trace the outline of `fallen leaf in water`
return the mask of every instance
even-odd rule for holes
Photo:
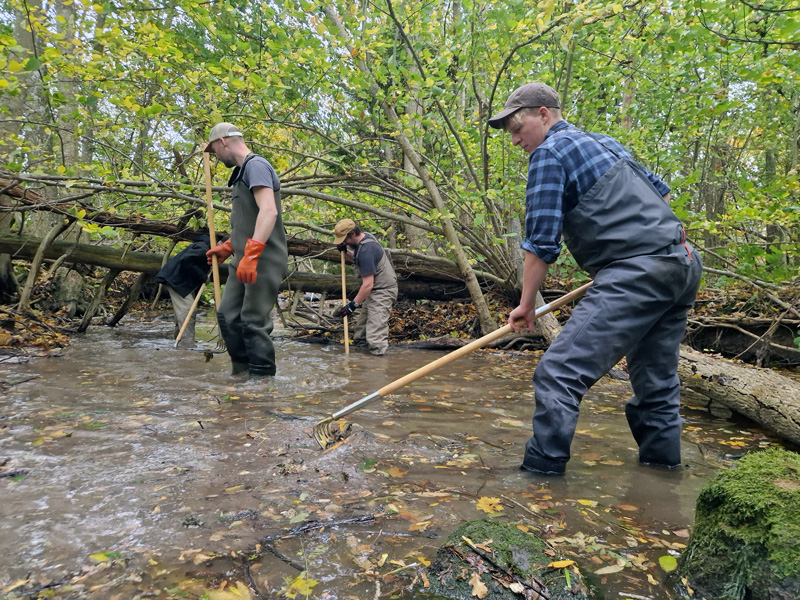
[[[93,562],[100,563],[104,562],[118,558],[121,558],[121,553],[117,552],[101,552],[99,553],[95,553],[90,555],[89,557]]]
[[[685,538],[689,538],[690,534],[689,530],[687,529],[679,529],[681,530],[674,531],[673,534],[678,537]]]
[[[600,461],[604,456],[603,454],[594,452],[590,452],[588,453],[584,453],[580,454],[581,458],[585,460],[596,461]]]
[[[597,503],[599,502],[591,500],[579,499],[578,502],[583,505],[591,507],[595,507],[599,504]]]
[[[235,586],[230,586],[226,589],[210,590],[204,595],[210,600],[252,600],[252,595],[248,586],[242,582],[236,582]],[[296,596],[288,596],[293,598]]]
[[[551,562],[546,566],[558,569],[559,568],[563,568],[568,567],[576,563],[572,560],[561,560],[559,561]]]
[[[486,585],[481,581],[479,573],[475,572],[470,579],[469,583],[472,587],[472,595],[480,599],[485,598],[488,594],[488,589]]]
[[[10,592],[16,588],[27,584],[30,581],[27,579],[20,579],[3,589],[4,593]]]
[[[502,511],[503,509],[500,498],[490,497],[481,497],[477,503],[476,508],[490,514],[496,513]]]
[[[387,472],[388,475],[396,478],[404,476],[407,472],[402,470],[397,467],[391,467]]]
[[[285,578],[286,584],[279,592],[288,598],[294,599],[298,597],[305,598],[309,597],[312,590],[319,582],[309,578],[307,572],[302,572],[299,576],[294,579],[290,578]]]
[[[617,564],[618,565],[613,565],[602,568],[594,572],[595,574],[602,575],[617,573],[623,570],[624,566]]]
[[[640,509],[637,507],[632,505],[622,504],[621,505],[617,505],[618,508],[625,511],[637,511]]]
[[[677,562],[676,558],[670,555],[666,555],[659,557],[659,564],[664,571],[669,572],[674,571],[677,567]]]

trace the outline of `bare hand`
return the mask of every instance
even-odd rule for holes
[[[508,323],[511,327],[513,331],[523,331],[527,329],[531,332],[535,332],[535,309],[528,309],[520,305],[511,312],[509,316]]]

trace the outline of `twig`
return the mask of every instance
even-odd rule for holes
[[[255,593],[256,597],[260,600],[268,600],[268,597],[263,594],[262,593],[252,575],[250,568],[250,564],[245,556],[241,556],[241,561],[243,568],[245,577],[247,581],[249,588]]]
[[[544,517],[553,520],[561,520],[557,517],[543,513],[538,513],[529,509],[519,502],[500,493],[500,497],[509,502],[512,503],[527,512],[533,516],[538,517]]]
[[[286,539],[307,532],[336,526],[363,523],[371,523],[375,521],[375,515],[369,514],[346,519],[342,519],[333,521],[308,521],[291,529],[286,533],[263,537],[260,543],[264,544],[277,540]]]
[[[764,337],[766,333],[760,336],[738,326],[733,324],[723,322],[712,325],[715,327],[726,328],[735,330],[756,340],[755,344]],[[790,347],[778,344],[774,342],[768,341],[769,346],[780,350],[792,352],[798,352],[797,348]],[[702,327],[713,326],[704,324],[703,322],[692,319],[688,322]],[[740,355],[750,349],[752,345],[748,349],[739,354]],[[766,332],[769,333],[771,329]]]
[[[550,598],[549,589],[542,583],[534,578],[533,581],[537,584],[537,588],[531,585],[518,576],[512,573],[497,563],[489,556],[479,548],[474,545],[468,538],[462,535],[462,540],[467,544],[472,551],[499,571],[503,573],[512,580],[537,593],[546,600]],[[456,551],[454,547],[449,547],[449,550]]]
[[[278,558],[293,568],[300,572],[305,571],[305,567],[296,563],[279,551],[273,546],[261,539],[261,546]]]
[[[773,302],[782,308],[793,313],[796,316],[800,318],[800,312],[791,305],[785,302],[770,292],[766,289],[767,283],[758,283],[754,280],[733,272],[725,270],[719,270],[707,267],[703,267],[703,271],[706,272],[738,279],[761,291]]]

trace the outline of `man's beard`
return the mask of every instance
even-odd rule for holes
[[[227,158],[222,158],[220,159],[221,161],[227,168],[231,168],[236,166],[236,161],[231,157],[225,157]]]

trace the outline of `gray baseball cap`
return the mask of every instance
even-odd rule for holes
[[[543,107],[560,109],[560,105],[558,95],[556,91],[548,85],[541,83],[528,83],[516,89],[509,97],[502,111],[488,120],[489,125],[496,129],[503,129],[505,126],[505,120],[515,112],[522,108],[536,108]]]
[[[210,131],[208,143],[203,152],[213,153],[213,150],[210,149],[210,145],[215,141],[222,138],[236,136],[243,137],[242,132],[233,124],[225,122],[221,122],[214,126]]]

